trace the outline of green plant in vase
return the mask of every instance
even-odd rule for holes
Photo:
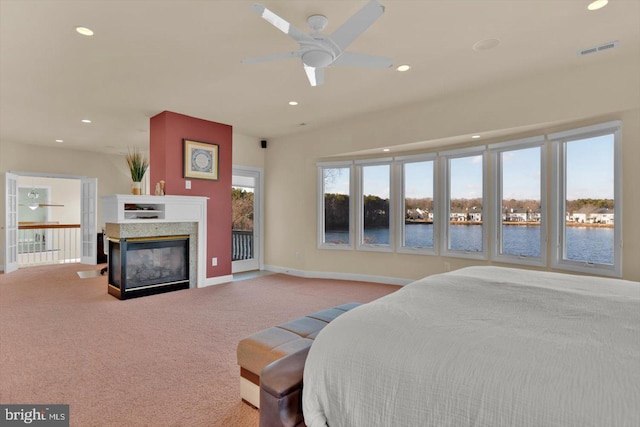
[[[126,156],[126,161],[131,173],[131,177],[133,182],[132,189],[132,194],[141,195],[141,182],[148,168],[149,164],[148,160],[138,149],[134,148],[131,152],[131,149]]]

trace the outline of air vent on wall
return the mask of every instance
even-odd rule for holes
[[[598,46],[592,47],[582,50],[578,51],[578,56],[583,56],[614,48],[618,45],[618,41],[614,41],[612,42],[606,43]]]

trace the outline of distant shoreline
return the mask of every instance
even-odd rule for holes
[[[598,224],[588,223],[566,222],[566,227],[587,228],[614,228],[614,224]],[[506,221],[501,224],[512,226],[539,226],[541,222],[513,221],[510,222]],[[482,222],[474,221],[450,221],[450,225],[482,225]],[[405,220],[405,224],[433,224],[433,221],[423,220]]]

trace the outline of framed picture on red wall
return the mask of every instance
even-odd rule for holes
[[[211,180],[218,180],[219,158],[219,145],[205,142],[183,139],[184,158],[183,175],[184,178]]]

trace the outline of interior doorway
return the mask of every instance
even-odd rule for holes
[[[234,167],[232,174],[232,273],[237,273],[262,269],[262,255],[262,170],[254,168]]]
[[[23,266],[42,264],[76,262],[87,264],[96,264],[97,254],[97,179],[75,176],[29,172],[6,172],[5,177],[5,239],[4,243],[5,253],[4,273],[9,273]]]

